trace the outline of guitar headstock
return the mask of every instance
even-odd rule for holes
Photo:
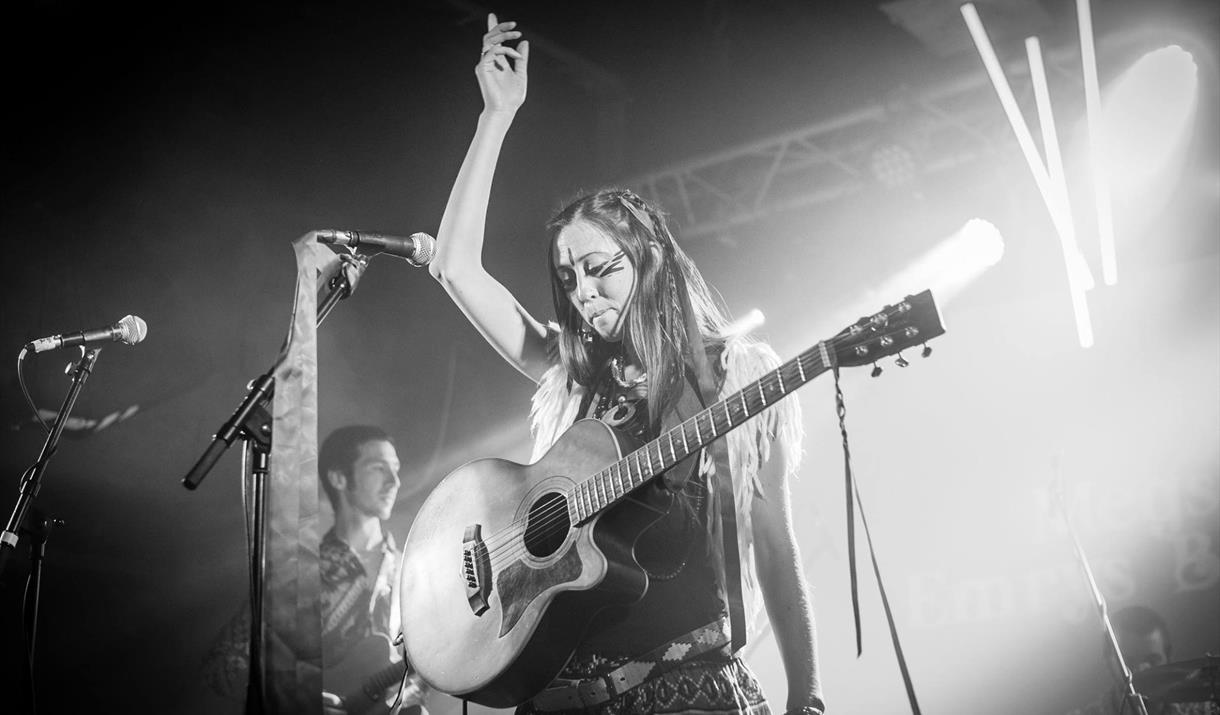
[[[842,366],[860,366],[873,363],[884,357],[900,353],[904,349],[923,344],[945,332],[941,319],[930,290],[925,290],[917,294],[908,296],[894,305],[887,306],[874,315],[866,316],[839,333],[828,345],[833,348],[838,364]]]

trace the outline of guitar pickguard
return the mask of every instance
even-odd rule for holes
[[[502,624],[499,636],[503,637],[516,625],[524,613],[527,606],[547,588],[572,581],[579,577],[582,571],[582,564],[576,548],[569,548],[566,553],[555,562],[544,568],[533,568],[520,560],[515,561],[499,571],[496,580],[496,587],[501,601],[502,613]]]

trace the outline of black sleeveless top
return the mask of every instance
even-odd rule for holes
[[[673,493],[674,499],[668,514],[641,534],[635,548],[636,559],[649,575],[649,586],[641,601],[627,606],[607,608],[594,617],[583,641],[559,677],[575,679],[603,673],[720,617],[726,612],[711,560],[716,552],[709,548],[708,508],[708,478],[697,473],[697,457],[673,467],[692,470],[682,487]],[[616,383],[608,369],[603,371],[584,416],[597,418],[632,436],[640,445],[655,438],[643,386],[626,388]],[[688,381],[682,400],[685,417],[701,409],[695,386]],[[658,476],[640,490],[666,490],[663,477]]]

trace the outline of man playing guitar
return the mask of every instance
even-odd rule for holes
[[[401,466],[393,443],[381,428],[354,424],[334,430],[321,445],[318,457],[320,482],[334,511],[334,525],[322,538],[319,555],[322,595],[322,650],[323,702],[327,713],[349,713],[390,712],[407,668],[397,656],[392,640],[401,630],[397,594],[400,553],[384,522],[391,517],[400,484],[399,471]],[[238,697],[244,695],[248,670],[249,612],[244,608],[226,627],[205,659],[205,676],[210,686],[223,696]],[[395,712],[410,715],[421,713],[423,690],[417,678],[410,677]]]

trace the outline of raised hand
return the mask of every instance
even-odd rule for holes
[[[526,95],[529,48],[529,41],[521,41],[515,49],[502,43],[520,38],[522,33],[515,30],[516,22],[499,23],[494,13],[488,15],[488,29],[483,37],[481,58],[475,68],[486,112],[515,112],[524,101]]]

